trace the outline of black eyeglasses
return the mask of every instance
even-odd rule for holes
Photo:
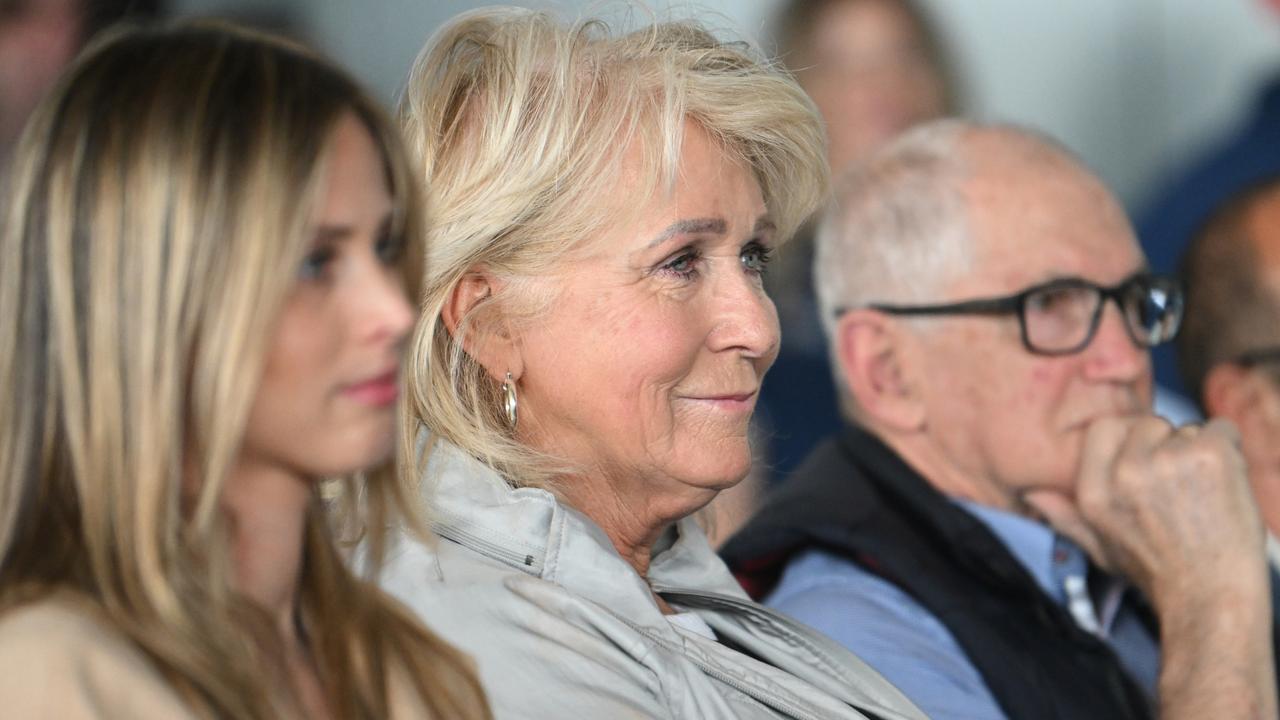
[[[1099,326],[1105,301],[1113,299],[1121,311],[1129,335],[1137,346],[1148,348],[1173,339],[1183,316],[1184,298],[1179,282],[1169,277],[1142,272],[1131,276],[1116,286],[1105,287],[1080,278],[1063,278],[1033,286],[1010,296],[976,299],[944,304],[922,305],[870,304],[869,309],[896,315],[927,316],[978,314],[1016,314],[1019,320],[1023,345],[1030,352],[1043,355],[1067,355],[1082,351],[1091,342]],[[837,311],[838,317],[852,308],[842,308]]]
[[[1280,363],[1280,346],[1273,346],[1254,349],[1240,354],[1236,358],[1236,362],[1242,365],[1251,366],[1276,363]]]

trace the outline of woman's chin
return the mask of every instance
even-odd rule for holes
[[[749,452],[744,452],[738,457],[723,455],[708,459],[714,462],[688,468],[688,472],[682,474],[687,485],[698,487],[717,492],[727,490],[740,484],[751,471],[752,459]]]

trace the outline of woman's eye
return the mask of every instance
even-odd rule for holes
[[[664,265],[661,269],[677,276],[682,279],[688,280],[696,277],[698,273],[697,263],[700,258],[699,254],[693,250],[687,250]]]
[[[404,238],[398,234],[388,234],[381,237],[376,243],[375,250],[380,260],[387,265],[393,265],[398,262],[403,253],[405,245]]]
[[[747,271],[759,275],[763,275],[773,255],[773,250],[758,243],[753,242],[744,248],[740,256],[742,265]]]
[[[314,280],[322,277],[335,259],[336,254],[332,247],[319,247],[308,253],[303,259],[299,271],[299,277],[304,280]]]

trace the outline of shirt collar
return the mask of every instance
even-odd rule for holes
[[[1072,575],[1085,577],[1088,567],[1086,555],[1079,547],[1041,522],[1013,513],[962,499],[952,498],[954,503],[978,519],[994,534],[1034,579],[1041,589],[1057,603],[1064,604],[1066,600],[1064,586],[1065,578]]]

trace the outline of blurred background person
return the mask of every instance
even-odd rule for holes
[[[958,111],[958,92],[953,65],[937,31],[917,0],[787,0],[778,7],[774,25],[777,58],[790,70],[818,108],[828,135],[827,165],[837,176],[910,126]],[[760,418],[763,435],[769,439],[761,473],[776,480],[795,466],[820,438],[840,427],[840,417],[811,279],[813,252],[812,228],[806,226],[779,256],[765,281],[778,310],[782,333],[781,351],[761,396]]]
[[[391,465],[400,360],[421,272],[418,198],[398,135],[380,111],[346,75],[297,46],[225,25],[122,33],[83,56],[37,109],[15,156],[13,214],[0,239],[0,352],[0,546],[0,705],[8,718],[486,718],[480,690],[465,658],[415,622],[410,613],[349,570],[319,490],[322,478],[342,479],[353,500],[349,521],[369,538],[369,572],[377,572],[385,524],[414,515]]]
[[[14,146],[26,120],[32,110],[83,46],[102,29],[122,20],[141,22],[155,18],[163,8],[164,0],[0,0],[0,208],[4,207],[3,192],[5,173]]]
[[[496,7],[459,16],[428,43],[411,73],[401,112],[409,145],[422,157],[430,218],[425,298],[408,356],[404,448],[426,453],[408,468],[436,514],[437,544],[406,541],[383,572],[383,584],[476,659],[498,718],[921,718],[919,711],[856,657],[809,629],[748,600],[691,515],[746,475],[752,464],[749,426],[760,384],[777,352],[779,324],[761,279],[769,260],[827,193],[820,121],[802,90],[738,43],[724,42],[690,21],[664,21],[621,34],[598,22],[561,23],[549,14]]]
[[[1260,80],[1255,80],[1252,99],[1243,116],[1221,131],[1204,147],[1173,151],[1169,171],[1158,175],[1135,212],[1135,224],[1145,253],[1154,269],[1161,272],[1174,272],[1195,236],[1214,213],[1242,193],[1267,179],[1280,176],[1280,70],[1274,62]],[[1193,398],[1197,397],[1198,388],[1184,385],[1174,347],[1170,346],[1152,352],[1157,383]],[[1280,0],[1250,0],[1267,11],[1266,24],[1273,32],[1280,26]]]
[[[1186,383],[1207,416],[1231,419],[1240,432],[1251,485],[1269,532],[1268,553],[1274,566],[1280,567],[1280,480],[1280,179],[1272,179],[1233,197],[1215,213],[1209,223],[1195,235],[1183,261],[1182,273],[1187,293],[1186,319],[1177,343],[1178,358]]]

